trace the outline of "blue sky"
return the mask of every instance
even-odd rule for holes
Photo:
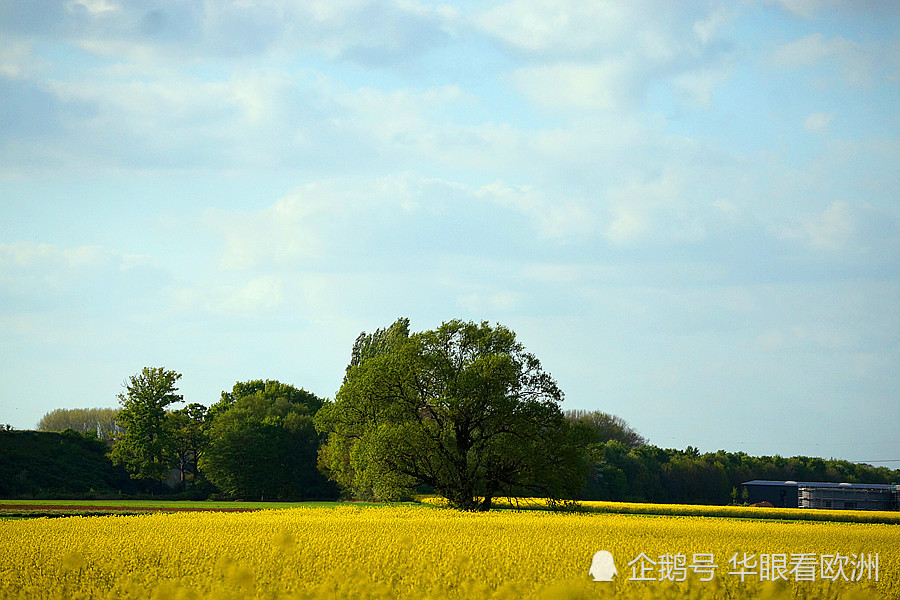
[[[657,446],[870,460],[900,460],[900,168],[900,3],[812,0],[717,2],[522,0],[444,4],[419,0],[230,0],[2,0],[0,15],[0,422],[31,429],[52,408],[113,407],[125,379],[147,365],[177,370],[185,401],[211,404],[237,381],[274,378],[333,398],[357,335],[408,316],[415,331],[454,318],[502,323],[514,330],[566,392],[565,408],[602,410],[621,416]]]

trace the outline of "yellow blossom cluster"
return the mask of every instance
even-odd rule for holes
[[[681,516],[697,516],[762,519],[871,523],[900,524],[900,511],[842,510],[810,509],[739,506],[672,504],[599,501],[579,501],[577,505],[578,510],[591,512],[606,513]],[[547,509],[547,500],[542,498],[495,498],[492,503],[492,507],[501,508],[528,509]],[[436,496],[418,496],[420,502],[434,506],[447,507],[446,499]]]
[[[340,506],[234,513],[192,512],[130,516],[48,518],[0,521],[0,599],[151,599],[155,600],[256,599],[520,599],[664,598],[739,599],[763,598],[900,599],[900,529],[893,524],[792,522],[724,518],[518,511],[467,513],[423,506],[352,507]],[[616,572],[598,576],[612,581],[597,581],[592,559],[600,550],[610,553]]]

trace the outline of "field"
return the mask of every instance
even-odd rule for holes
[[[599,501],[582,501],[577,504],[580,511],[596,513],[673,516],[710,517],[720,517],[740,519],[755,519],[796,521],[821,521],[836,522],[900,524],[900,511],[833,510],[738,506],[662,504]],[[493,507],[522,510],[546,510],[546,502],[539,499],[508,499],[503,498],[494,500]],[[446,506],[446,502],[440,497],[422,497],[421,501],[436,506]]]
[[[244,599],[429,598],[697,598],[734,600],[748,598],[900,599],[900,528],[894,524],[757,520],[722,517],[508,511],[473,514],[423,506],[385,506],[324,505],[249,512],[157,512],[137,515],[0,520],[0,598]],[[618,573],[611,582],[594,582],[588,572],[598,549],[611,552]]]

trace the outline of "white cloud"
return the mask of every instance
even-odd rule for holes
[[[856,219],[850,204],[840,201],[834,201],[821,214],[806,215],[798,219],[793,224],[780,227],[777,233],[784,239],[790,239],[797,240],[815,250],[826,252],[837,252],[845,249],[855,237],[857,229]]]
[[[804,129],[811,133],[823,133],[827,131],[835,116],[834,113],[821,112],[817,112],[809,115],[804,122]]]
[[[821,9],[826,2],[826,0],[776,0],[784,9],[795,14],[808,18],[812,17],[817,11]]]
[[[728,24],[732,22],[737,16],[736,12],[723,6],[711,10],[709,14],[694,23],[693,27],[693,31],[702,44],[707,44],[717,37],[718,33]]]
[[[869,87],[875,78],[875,51],[863,45],[839,36],[828,40],[822,33],[814,33],[795,41],[782,45],[773,52],[772,59],[776,65],[789,69],[794,69],[816,67],[823,63],[834,64],[843,80],[848,84],[858,87]]]
[[[439,87],[419,89],[399,89],[387,91],[373,88],[361,88],[336,92],[332,100],[342,108],[343,119],[335,122],[336,126],[347,133],[362,137],[369,143],[376,144],[382,149],[395,149],[433,154],[442,150],[437,147],[442,136],[452,136],[458,129],[448,122],[447,114],[473,102],[457,85],[449,85]]]
[[[300,187],[281,198],[268,208],[251,212],[233,212],[214,209],[207,212],[206,225],[223,236],[226,245],[221,257],[221,266],[226,269],[242,269],[253,267],[262,262],[287,263],[319,256],[325,248],[327,234],[319,228],[327,221],[335,222],[346,215],[348,198],[335,188],[335,183],[326,181]]]
[[[546,239],[589,237],[597,228],[596,218],[592,211],[583,204],[572,200],[546,198],[544,194],[529,186],[511,186],[499,181],[482,187],[474,193],[476,197],[486,198],[502,206],[514,209],[529,217],[534,223],[540,237]]]
[[[273,275],[263,275],[238,284],[199,285],[195,287],[183,287],[173,291],[173,297],[183,310],[199,308],[212,313],[234,315],[256,315],[268,312],[282,305],[285,299],[284,286],[280,277]]]
[[[229,80],[205,81],[185,73],[173,73],[164,69],[130,70],[117,66],[101,70],[95,79],[47,82],[49,89],[60,103],[88,107],[80,114],[72,115],[64,134],[45,155],[33,157],[30,162],[38,166],[56,156],[65,156],[67,165],[81,165],[89,169],[130,168],[187,170],[210,165],[224,170],[239,165],[249,168],[272,164],[284,150],[284,144],[274,133],[296,125],[284,103],[297,83],[272,73],[256,74],[236,71]],[[304,110],[303,100],[313,103],[311,99],[294,98],[297,102],[293,110]]]
[[[730,69],[720,66],[715,68],[687,71],[675,76],[674,81],[675,87],[682,96],[687,99],[689,105],[707,108],[712,105],[712,98],[714,90],[728,79],[730,75]]]
[[[542,240],[565,241],[585,238],[597,231],[596,217],[586,204],[575,199],[557,199],[529,186],[517,187],[498,182],[473,189],[463,184],[404,173],[393,176],[322,181],[300,186],[266,208],[254,211],[208,210],[205,217],[205,225],[220,235],[224,244],[220,257],[220,266],[226,270],[247,270],[265,265],[284,266],[313,265],[326,260],[339,262],[359,253],[369,259],[370,247],[376,247],[382,259],[398,254],[407,261],[410,245],[417,244],[416,253],[421,256],[443,253],[449,236],[464,237],[471,252],[503,243],[498,234],[507,228],[510,217],[523,217]]]
[[[8,244],[0,242],[0,268],[8,271],[11,267],[26,269],[45,267],[64,269],[91,269],[111,267],[122,270],[151,263],[151,258],[144,256],[124,254],[98,246],[81,246],[66,248],[52,244],[17,241]]]
[[[171,58],[176,55],[189,60],[211,57],[260,56],[269,54],[283,57],[299,50],[311,51],[335,60],[349,60],[366,64],[389,64],[420,55],[442,41],[458,22],[455,12],[413,1],[345,0],[295,2],[288,0],[270,0],[265,2],[223,1],[213,2],[167,2],[150,5],[140,2],[117,2],[113,0],[76,0],[64,2],[41,3],[48,6],[12,12],[31,26],[21,33],[70,41],[100,55],[142,62]]]
[[[460,184],[422,177],[408,172],[374,179],[366,177],[324,180],[300,186],[279,199],[269,207],[254,211],[235,211],[209,210],[206,217],[206,225],[221,235],[225,244],[221,257],[221,266],[228,270],[253,268],[261,264],[292,265],[311,263],[321,260],[337,260],[363,250],[369,244],[380,244],[380,252],[388,254],[401,248],[407,238],[414,239],[420,232],[403,228],[418,227],[426,231],[437,225],[436,221],[448,212],[455,216],[468,208],[465,203],[474,200],[473,192]]]
[[[102,306],[104,311],[114,312],[126,305],[146,307],[150,305],[169,281],[169,276],[151,257],[127,254],[98,246],[84,246],[64,247],[56,245],[20,241],[0,246],[0,295],[13,302],[7,306],[17,318],[53,305],[67,318],[71,318],[70,311],[83,315]],[[21,313],[11,307],[23,308]]]
[[[638,208],[626,206],[612,209],[610,222],[605,231],[606,238],[611,242],[618,245],[628,243],[642,236],[647,232],[649,225],[647,215],[645,211]]]
[[[78,164],[90,169],[111,168],[175,169],[180,171],[207,168],[256,171],[282,165],[336,172],[383,169],[402,170],[423,160],[474,162],[472,147],[479,146],[478,153],[489,152],[482,143],[501,133],[504,126],[456,125],[450,115],[464,114],[476,102],[457,85],[420,88],[380,89],[372,87],[351,87],[313,70],[255,69],[237,68],[225,79],[204,79],[186,71],[178,72],[163,67],[146,66],[139,68],[118,64],[96,70],[93,78],[46,82],[51,104],[84,106],[83,114],[68,115],[67,125],[53,145],[34,145],[33,136],[21,140],[24,150],[15,154],[15,160],[34,170],[64,156],[67,165]]]
[[[794,69],[801,67],[815,66],[825,58],[832,54],[840,47],[848,43],[844,40],[827,40],[820,32],[806,36],[798,40],[783,45],[776,49],[772,56],[775,63],[783,67]]]
[[[806,240],[812,248],[819,250],[836,251],[843,249],[855,234],[856,230],[856,222],[848,204],[844,202],[835,201],[819,216],[808,219],[803,225]]]
[[[88,11],[92,15],[116,10],[120,8],[117,4],[112,3],[107,0],[77,0],[73,2],[70,2],[68,8],[70,11],[75,10],[76,7],[82,7]]]
[[[650,241],[655,243],[694,242],[706,238],[707,221],[720,212],[715,206],[698,203],[689,191],[693,182],[692,177],[698,177],[686,167],[684,172],[678,172],[671,168],[651,179],[632,178],[618,185],[611,186],[605,197],[608,219],[603,234],[609,242],[619,245]]]
[[[560,111],[637,111],[643,107],[647,93],[661,82],[673,82],[677,92],[689,97],[691,106],[708,106],[713,89],[729,76],[730,66],[725,62],[730,53],[727,44],[715,43],[728,23],[736,18],[735,10],[672,3],[638,2],[625,5],[620,3],[548,2],[541,0],[515,0],[482,14],[481,24],[491,33],[517,48],[532,53],[535,61],[519,61],[524,65],[510,72],[509,79],[527,98],[540,107]]]
[[[735,10],[720,6],[640,0],[627,3],[604,0],[585,2],[578,0],[512,0],[492,7],[474,17],[475,24],[482,31],[519,51],[543,60],[596,60],[614,54],[633,56],[639,61],[645,59],[653,63],[676,61],[700,51],[697,42],[702,46],[709,44],[737,14]]]
[[[526,61],[507,76],[534,104],[571,118],[571,110],[591,117],[614,112],[600,131],[584,131],[581,119],[565,129],[545,130],[509,123],[505,105],[492,114],[485,112],[489,101],[465,85],[360,87],[314,70],[287,68],[289,55],[272,50],[265,60],[241,62],[222,79],[213,63],[208,71],[202,62],[173,63],[160,56],[126,59],[92,70],[87,77],[71,77],[45,82],[60,102],[86,106],[84,117],[66,119],[67,127],[51,146],[22,141],[22,152],[10,152],[25,169],[60,163],[94,169],[99,168],[190,171],[207,168],[256,172],[265,168],[316,169],[325,177],[348,172],[375,173],[448,167],[477,170],[482,177],[513,179],[518,172],[579,161],[575,148],[582,147],[584,163],[591,152],[616,153],[635,140],[620,137],[629,128],[646,129],[645,119],[625,116],[637,114],[652,78],[685,72],[677,84],[692,104],[708,103],[722,76],[714,69],[692,68],[706,59],[691,56],[689,68],[682,64],[684,43],[697,44],[690,29],[697,20],[688,14],[688,27],[677,36],[657,18],[633,37],[623,34],[610,53],[589,57],[534,65]],[[335,19],[363,8],[364,3],[323,9],[322,19]],[[412,13],[426,8],[403,5],[402,10]],[[216,9],[230,14],[238,9],[229,5]],[[112,43],[102,37],[91,43]],[[596,17],[603,21],[605,13],[599,9]],[[711,23],[720,19],[710,12]]]
[[[33,44],[29,42],[10,40],[0,42],[0,76],[7,77],[11,79],[34,78],[44,73],[51,66],[48,61],[35,54]]]
[[[511,76],[512,82],[531,100],[541,106],[552,109],[598,111],[618,109],[627,106],[635,95],[635,66],[627,59],[620,57],[606,59],[596,64],[562,63],[546,66],[526,67],[515,71]]]
[[[499,311],[501,312],[510,310],[518,304],[521,298],[519,294],[506,290],[502,290],[491,292],[476,292],[460,295],[457,299],[457,306],[473,314],[481,314]]]
[[[592,47],[606,45],[625,36],[633,23],[639,8],[604,0],[585,3],[578,0],[512,0],[489,9],[475,19],[481,29],[515,47],[531,52],[551,52],[563,49],[583,51]]]

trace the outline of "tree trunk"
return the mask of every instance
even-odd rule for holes
[[[448,500],[450,507],[467,511],[474,511],[478,509],[478,503],[475,499],[473,490],[471,486],[460,486],[445,491],[437,490]]]

